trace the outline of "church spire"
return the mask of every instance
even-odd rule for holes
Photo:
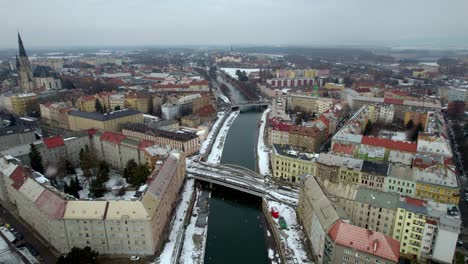
[[[16,66],[19,71],[20,68],[20,64],[17,54],[16,56]]]
[[[18,39],[19,49],[19,53],[20,57],[24,56],[25,57],[27,56],[22,40],[20,35],[18,31]]]

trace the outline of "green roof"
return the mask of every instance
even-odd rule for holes
[[[364,203],[372,205],[374,207],[381,208],[396,209],[398,206],[400,196],[398,194],[386,192],[361,187],[358,188],[355,200]]]

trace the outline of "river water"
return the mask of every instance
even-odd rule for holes
[[[207,244],[205,256],[205,264],[216,264],[221,263],[225,264],[252,263],[258,264],[269,263],[267,253],[265,241],[265,232],[263,227],[261,207],[261,200],[255,197],[239,192],[220,187],[214,187],[210,201],[210,213],[209,215]],[[261,112],[251,111],[243,111],[237,118],[229,130],[225,143],[221,163],[240,165],[255,171],[256,164],[255,153],[256,140],[257,141],[258,122],[261,116]]]

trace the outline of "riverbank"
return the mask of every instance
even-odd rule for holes
[[[219,165],[220,163],[224,147],[224,142],[225,144],[226,137],[232,124],[240,113],[240,111],[235,111],[230,114],[230,115],[223,124],[216,137],[216,139],[211,149],[211,151],[207,159],[207,162],[215,165]]]
[[[199,153],[200,155],[204,155],[205,154],[212,139],[212,138],[217,136],[216,133],[216,132],[218,128],[222,123],[222,121],[226,113],[224,112],[218,112],[217,116],[217,120],[213,124],[211,127],[209,132],[205,139],[202,143],[200,147]]]
[[[203,264],[204,260],[207,236],[208,228],[209,204],[209,200],[211,195],[210,192],[200,187],[197,187],[196,196],[196,203],[193,208],[189,224],[186,229],[181,256],[179,262],[179,263],[190,264]]]
[[[257,166],[259,173],[263,176],[267,176],[271,175],[269,160],[269,149],[267,145],[265,143],[265,130],[267,121],[267,117],[270,111],[270,107],[263,112],[263,113],[260,120],[260,125],[258,133],[257,150],[257,158],[258,166]]]
[[[190,207],[191,202],[194,197],[194,179],[187,179],[184,186],[183,190],[181,194],[181,199],[176,209],[175,214],[171,221],[170,228],[170,232],[166,243],[161,253],[155,260],[156,263],[165,264],[173,264],[178,263],[179,256],[181,249],[182,243],[184,239],[185,228],[184,221],[188,216],[191,212]]]

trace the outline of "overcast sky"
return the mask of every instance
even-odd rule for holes
[[[233,44],[262,45],[354,45],[359,44],[397,46],[447,46],[468,47],[468,0],[212,0],[17,0],[0,0],[1,11],[0,20],[0,48],[12,48],[17,46],[16,33],[19,29],[27,48],[42,47],[92,46],[216,44],[225,45]]]

